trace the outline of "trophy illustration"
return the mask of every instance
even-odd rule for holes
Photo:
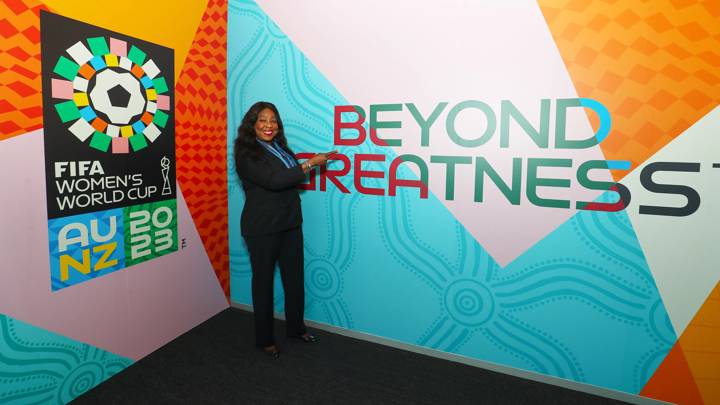
[[[171,189],[169,180],[168,176],[170,165],[170,160],[164,155],[160,162],[162,174],[164,181],[162,192],[162,195],[167,195],[171,194]]]

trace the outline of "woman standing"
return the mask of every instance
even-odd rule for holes
[[[249,251],[252,270],[252,295],[254,311],[256,345],[267,354],[277,358],[280,352],[273,335],[273,280],[275,264],[279,263],[282,282],[285,295],[285,308],[287,335],[305,342],[315,342],[316,338],[308,332],[304,323],[304,261],[301,206],[297,185],[306,180],[306,175],[313,167],[326,164],[329,153],[317,154],[300,164],[288,146],[278,110],[271,102],[259,102],[252,105],[243,118],[234,147],[234,154],[237,173],[242,182],[246,200],[241,217],[241,231]]]

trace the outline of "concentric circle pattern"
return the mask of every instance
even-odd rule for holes
[[[97,150],[119,154],[139,151],[158,138],[167,124],[171,105],[168,85],[159,68],[140,48],[115,38],[93,37],[76,43],[67,49],[58,59],[53,70],[54,75],[51,81],[52,97],[58,101],[54,106],[61,121],[69,125],[68,131],[82,142],[89,140],[89,146]]]
[[[444,302],[448,313],[450,317],[460,324],[470,327],[478,327],[490,320],[495,312],[495,304],[494,299],[489,289],[482,284],[474,280],[465,279],[454,282],[446,289]]]
[[[321,299],[329,299],[337,295],[340,290],[341,284],[341,280],[337,270],[332,263],[323,259],[316,259],[307,264],[306,284],[308,292],[311,296]]]
[[[66,403],[88,391],[106,379],[107,377],[101,364],[93,362],[89,362],[81,364],[75,369],[68,374],[62,383],[58,391],[58,402],[62,403]]]

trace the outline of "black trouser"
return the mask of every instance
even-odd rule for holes
[[[303,236],[301,226],[282,232],[268,235],[244,237],[249,251],[252,270],[252,293],[255,325],[256,345],[264,347],[274,344],[273,321],[273,293],[275,264],[279,263],[281,278],[285,295],[285,311],[287,332],[287,336],[299,336],[306,332],[304,321],[304,263]]]

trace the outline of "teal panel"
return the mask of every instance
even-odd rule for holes
[[[32,404],[66,404],[111,377],[132,364],[131,360],[74,340],[69,339],[4,315],[0,313],[0,403],[21,405]]]
[[[162,128],[166,128],[165,127],[169,118],[168,114],[158,109],[155,113],[153,120],[153,123],[158,126]]]
[[[91,139],[90,144],[91,147],[99,150],[105,152],[107,151],[111,143],[112,139],[111,137],[101,132],[95,131]]]
[[[53,70],[56,73],[66,79],[72,81],[79,72],[80,66],[76,63],[65,57],[61,55],[58,60]]]
[[[94,37],[92,38],[88,38],[88,42],[91,51],[93,55],[98,56],[103,56],[110,53],[108,45],[106,39],[103,37]]]
[[[158,94],[162,94],[168,91],[168,87],[166,81],[164,77],[157,77],[159,78],[152,79],[153,86],[154,86]]]
[[[144,64],[146,57],[146,53],[141,50],[133,45],[129,51],[128,54],[128,59],[129,59],[136,64],[140,66]]]
[[[55,104],[56,110],[62,122],[66,123],[80,118],[80,112],[75,104],[72,100],[67,101]]]
[[[129,140],[131,146],[134,152],[142,149],[148,146],[148,144],[146,138],[140,133],[130,137]]]
[[[352,174],[339,179],[351,193],[341,193],[334,184],[327,184],[327,192],[309,191],[302,193],[305,241],[306,318],[407,343],[552,376],[638,394],[677,339],[673,331],[636,236],[625,213],[580,212],[506,267],[502,269],[433,195],[420,200],[417,189],[402,188],[395,197],[361,195],[354,188]],[[228,86],[228,167],[231,300],[251,305],[249,260],[239,226],[244,197],[233,168],[232,145],[242,116],[252,104],[263,99],[278,105],[289,142],[295,152],[316,152],[338,149],[353,162],[356,153],[386,154],[386,162],[364,165],[365,169],[386,171],[395,152],[366,143],[359,146],[335,148],[332,138],[334,106],[350,104],[253,1],[229,1]],[[276,311],[282,312],[282,291],[276,278]],[[369,179],[363,185],[386,188],[387,179]],[[413,178],[411,172],[401,166],[400,178]],[[329,167],[336,168],[343,162],[335,162]]]

